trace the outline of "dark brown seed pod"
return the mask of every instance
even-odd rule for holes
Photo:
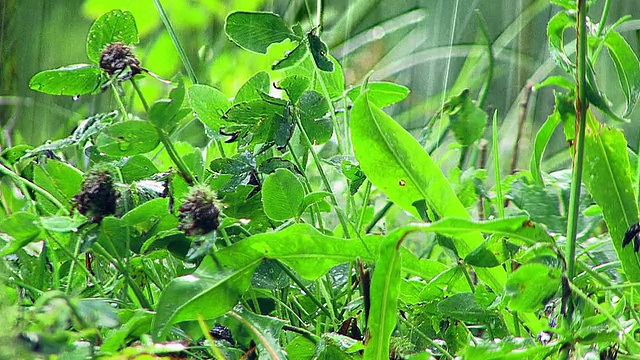
[[[138,61],[130,47],[121,42],[113,42],[115,43],[108,44],[101,55],[100,62],[100,67],[110,75],[121,75],[128,66],[131,72],[128,76],[129,78],[141,72],[140,66],[140,62]]]
[[[194,186],[191,190],[178,210],[179,214],[178,216],[180,221],[178,228],[184,231],[186,235],[202,235],[217,229],[219,225],[219,218],[220,212],[216,205],[215,196],[214,192],[205,186]]]
[[[114,186],[113,176],[109,170],[105,169],[96,169],[87,173],[82,184],[82,190],[72,198],[72,200],[80,213],[88,217],[90,223],[99,223],[104,217],[114,214],[116,210],[116,202],[119,196],[118,192]]]
[[[222,325],[218,324],[217,323],[211,331],[210,330],[210,335],[215,339],[220,340],[224,340],[228,342],[232,345],[235,345],[235,342],[232,336],[232,334],[230,330],[226,327]]]

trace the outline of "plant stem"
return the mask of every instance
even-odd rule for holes
[[[493,115],[492,132],[493,138],[492,140],[493,144],[494,170],[494,174],[496,194],[496,204],[498,209],[499,217],[504,219],[503,197],[501,185],[500,169],[499,154],[498,135],[497,124],[497,110]]]
[[[193,84],[199,84],[198,80],[194,70],[182,45],[164,9],[159,0],[154,0],[157,9],[164,25],[174,45],[188,76]],[[219,150],[221,157],[225,157],[224,149],[222,143],[219,139],[215,138],[214,141]]]
[[[611,3],[611,0],[606,0],[604,7],[598,27],[596,38],[600,37],[605,27],[606,20],[607,20]]]
[[[336,197],[332,190],[331,186],[325,173],[322,167],[321,161],[315,150],[311,141],[306,131],[302,125],[301,121],[299,116],[294,116],[296,124],[300,131],[303,139],[307,147],[313,158],[319,173],[324,185],[326,191],[330,193],[330,198],[340,222],[343,229],[344,234],[346,238],[350,238],[350,234],[347,220],[339,207]]]
[[[330,318],[333,319],[333,315],[314,295],[314,294],[310,292],[302,282],[288,267],[284,265],[278,260],[274,262],[290,277],[292,281],[298,285],[303,292],[308,296],[310,300]]]
[[[490,38],[485,20],[480,11],[476,9],[476,14],[478,21],[480,30],[484,37],[487,44],[487,50],[488,62],[487,75],[484,83],[480,91],[477,102],[479,108],[483,108],[493,76],[494,66],[494,59],[493,44]]]
[[[150,122],[154,127],[159,137],[169,156],[186,182],[190,185],[198,182],[193,175],[190,170],[182,160],[170,139],[164,131],[164,130],[152,122]],[[138,96],[142,103],[146,113],[149,114],[149,106],[143,94],[136,81],[132,77],[131,82]]]
[[[183,47],[182,46],[172,25],[164,9],[159,0],[153,0],[159,13],[161,19],[168,33],[172,40],[180,58],[190,79],[194,84],[198,83],[196,75]]]
[[[569,206],[566,250],[565,257],[567,264],[567,276],[571,281],[575,275],[575,250],[579,210],[579,202],[581,190],[583,167],[585,134],[586,124],[586,115],[588,103],[586,96],[586,76],[587,44],[586,21],[586,0],[578,0],[578,15],[577,32],[578,36],[577,47],[576,110],[576,126],[578,129],[575,146],[572,177]],[[566,313],[570,314],[571,310]]]
[[[122,115],[125,120],[125,121],[129,121],[130,119],[126,109],[119,93],[114,82],[112,81],[110,86],[114,95],[114,97]]]

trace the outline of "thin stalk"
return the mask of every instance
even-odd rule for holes
[[[119,93],[117,89],[114,81],[112,81],[110,86],[119,109],[125,121],[129,121],[130,119],[126,109]]]
[[[37,193],[41,195],[49,201],[53,203],[58,209],[66,211],[66,214],[70,215],[70,211],[66,209],[65,205],[47,191],[37,185],[13,172],[4,165],[0,163],[0,173],[7,176],[16,182],[22,185],[31,189]]]
[[[330,318],[334,318],[333,314],[316,298],[314,294],[311,293],[297,276],[296,274],[295,274],[279,261],[274,262],[290,277],[292,281],[298,285],[303,292],[308,296],[310,300]]]
[[[163,129],[162,129],[155,124],[150,122],[157,132],[161,142],[167,151],[167,153],[185,180],[190,186],[197,182],[197,181],[178,153],[173,144]],[[132,77],[131,82],[138,96],[142,103],[146,113],[149,114],[149,106],[143,94],[136,81]]]
[[[611,3],[611,0],[606,0],[604,7],[598,27],[596,38],[600,37],[605,27],[606,20],[607,20]]]
[[[494,169],[494,174],[497,203],[498,213],[500,218],[504,218],[503,195],[501,185],[500,167],[499,156],[498,136],[497,115],[497,111],[494,113],[492,125],[492,134]]]
[[[376,225],[386,214],[390,208],[394,205],[393,202],[388,201],[385,204],[379,211],[374,214],[374,218],[372,220],[367,226],[365,230],[365,233],[369,233]]]
[[[106,249],[96,242],[93,246],[95,251],[105,258],[105,259],[113,264],[119,272],[120,272],[124,275],[125,281],[131,288],[136,298],[142,307],[146,309],[152,310],[152,307],[139,286],[139,285],[132,280],[122,263],[120,259],[112,256]],[[116,251],[114,246],[109,242],[113,251]]]
[[[164,9],[159,0],[153,0],[159,13],[161,19],[168,33],[172,40],[185,69],[190,79],[194,84],[198,83],[196,75],[183,47],[182,46],[172,25]]]
[[[321,178],[326,191],[330,193],[329,197],[333,205],[341,225],[343,229],[344,234],[346,238],[350,238],[350,234],[348,225],[348,221],[340,209],[335,195],[332,190],[331,186],[325,173],[322,167],[320,158],[317,154],[309,137],[300,120],[299,116],[294,116],[296,124],[300,131],[303,139],[307,147],[313,158]]]
[[[65,291],[66,294],[69,294],[73,283],[73,279],[74,275],[76,262],[71,261],[70,267],[68,275],[68,282]],[[76,235],[76,244],[74,250],[74,255],[73,253],[74,258],[77,258],[79,254],[81,241],[80,240]]]
[[[588,101],[586,97],[586,77],[587,43],[586,20],[586,0],[578,0],[578,15],[577,32],[578,36],[577,49],[576,108],[576,126],[578,129],[575,147],[570,195],[566,242],[567,242],[565,258],[567,263],[567,276],[571,281],[575,275],[575,252],[579,211],[579,202],[581,190],[584,156],[584,148],[586,124],[586,114],[588,105]],[[570,314],[571,310],[566,313]]]
[[[431,346],[433,347],[441,353],[442,357],[449,359],[454,359],[453,355],[451,354],[437,342],[432,339],[428,336],[412,323],[406,320],[402,317],[398,317],[401,322],[405,323],[408,327],[422,338]]]
[[[480,11],[476,9],[476,14],[478,21],[480,30],[485,39],[487,43],[487,47],[488,65],[486,78],[484,83],[479,93],[477,104],[478,102],[478,107],[483,108],[493,76],[494,66],[494,59],[493,44],[489,36],[488,29],[485,20]]]
[[[218,359],[225,359],[225,357],[217,346],[209,331],[208,327],[203,317],[198,313],[197,319],[198,323],[203,334],[208,343],[211,353]]]
[[[364,217],[366,213],[366,210],[369,204],[369,199],[371,191],[372,186],[371,182],[367,180],[366,183],[364,196],[360,213],[358,217],[358,221],[356,229],[356,231],[360,232],[364,222]]]
[[[164,25],[176,49],[186,71],[190,79],[193,84],[198,84],[198,80],[194,70],[182,45],[164,9],[159,0],[154,0],[157,9]],[[219,139],[214,139],[214,140],[221,155],[224,159],[225,155],[222,143]]]

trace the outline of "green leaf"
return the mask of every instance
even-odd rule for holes
[[[321,201],[326,197],[331,195],[331,193],[323,191],[316,191],[305,195],[301,204],[299,213],[301,214],[303,212],[310,206],[317,203]]]
[[[330,140],[333,134],[333,124],[330,118],[326,118],[324,117],[330,109],[326,98],[316,91],[311,90],[305,92],[299,100],[299,108],[302,125],[313,144],[323,144]]]
[[[155,165],[150,159],[143,155],[135,155],[128,158],[125,163],[121,166],[120,171],[122,175],[123,182],[129,184],[133,182],[141,180],[149,177],[159,172]]]
[[[390,117],[368,100],[367,92],[358,98],[353,105],[351,125],[352,140],[355,154],[363,171],[371,182],[395,203],[419,219],[419,213],[413,204],[424,199],[429,207],[438,217],[457,217],[470,220],[471,217],[457,197],[444,175],[418,142],[405,130]],[[484,240],[478,231],[462,235],[456,246],[461,257],[465,256],[472,250],[482,244]],[[478,275],[496,291],[501,291],[504,283],[505,275],[501,269],[479,269]]]
[[[199,314],[205,318],[213,318],[223,315],[234,306],[239,298],[249,286],[253,270],[265,259],[277,259],[289,266],[302,277],[309,280],[315,280],[322,276],[334,266],[360,258],[364,261],[371,262],[375,261],[375,255],[369,252],[360,240],[346,240],[328,236],[320,233],[309,224],[296,224],[281,231],[258,234],[217,251],[213,257],[206,257],[194,274],[173,279],[163,292],[157,306],[157,313],[151,331],[155,339],[163,339],[167,334],[171,325],[182,321],[195,320]],[[434,261],[421,260],[404,248],[399,248],[403,259],[402,272],[429,280],[433,278],[445,269],[444,265]],[[378,236],[369,236],[364,239],[369,249],[377,250],[382,239]]]
[[[161,99],[153,103],[149,110],[149,120],[154,124],[165,131],[170,132],[175,126],[186,114],[181,109],[185,95],[185,89],[183,81],[179,78],[177,86],[171,90],[170,94],[168,99]]]
[[[72,205],[71,202],[72,197],[81,191],[83,177],[81,172],[75,168],[65,163],[54,160],[49,160],[44,164],[34,167],[34,183],[50,193],[54,197],[64,204],[67,210],[71,210]],[[52,213],[56,213],[58,209],[55,205],[41,195],[37,193],[36,196],[38,203]]]
[[[279,345],[279,339],[282,328],[286,323],[285,321],[274,317],[258,315],[239,307],[231,311],[230,315],[240,321],[258,341],[259,354],[268,354],[270,359],[277,360],[285,360],[289,358],[287,356]]]
[[[277,83],[276,88],[284,90],[291,101],[291,102],[296,103],[300,98],[305,91],[310,87],[311,83],[310,79],[308,77],[300,75],[293,75],[285,78]]]
[[[117,259],[122,259],[130,256],[129,241],[130,230],[127,225],[123,220],[108,215],[107,217],[103,218],[100,224],[98,239],[98,243],[112,256]]]
[[[129,156],[146,153],[156,148],[160,141],[158,133],[152,124],[146,121],[134,120],[123,122],[113,124],[107,127],[101,132],[96,141],[96,145],[101,153],[111,156]]]
[[[505,289],[506,294],[510,297],[509,308],[514,311],[531,312],[539,310],[545,305],[546,301],[558,291],[561,285],[561,270],[556,268],[550,269],[545,265],[537,263],[530,263],[521,266],[513,273],[509,277],[506,284]]]
[[[330,58],[328,58],[328,49],[326,44],[322,41],[318,35],[317,35],[312,31],[307,34],[307,36],[309,49],[311,53],[317,68],[323,71],[330,72],[334,71],[334,65]]]
[[[633,245],[622,249],[622,241],[627,230],[630,226],[639,222],[637,205],[634,194],[634,184],[632,180],[626,141],[623,131],[607,126],[601,127],[589,112],[587,118],[587,134],[585,140],[584,175],[583,180],[593,199],[601,209],[615,249],[626,277],[631,282],[640,282],[640,263],[637,255],[633,250]]]
[[[107,80],[101,69],[85,64],[67,66],[52,70],[45,70],[34,75],[29,82],[29,87],[33,90],[53,95],[63,95],[72,96],[90,94],[96,93],[100,90],[100,86]]]
[[[559,109],[558,98],[556,98],[556,106],[553,113],[549,116],[543,126],[539,129],[534,141],[534,147],[530,162],[530,169],[533,179],[540,185],[544,185],[540,167],[542,162],[542,158],[545,150],[556,128],[561,122],[561,116]]]
[[[87,57],[95,64],[99,63],[102,52],[108,44],[116,42],[121,42],[126,45],[135,44],[139,41],[137,28],[134,16],[130,11],[113,10],[104,14],[93,23],[89,31],[86,46]]]
[[[282,42],[286,39],[290,39],[296,41],[300,40],[284,23],[281,17],[277,14],[264,12],[235,12],[228,15],[225,22],[225,31],[229,39],[241,47],[247,50],[258,53],[266,54],[269,45]]]
[[[303,59],[304,59],[307,54],[307,46],[303,43],[299,43],[294,49],[289,52],[285,53],[284,58],[278,61],[272,65],[272,70],[276,71],[286,69],[296,65]]]
[[[626,99],[626,108],[623,116],[625,117],[631,114],[637,103],[640,96],[640,61],[631,47],[628,43],[617,31],[610,30],[604,40],[604,44],[608,48],[610,56],[614,63],[620,84]]]
[[[471,99],[469,90],[465,89],[460,95],[451,98],[443,107],[442,111],[447,114],[450,120],[450,126],[458,143],[464,146],[468,146],[472,144],[482,136],[488,120],[487,114],[475,104],[475,102]]]
[[[230,108],[231,104],[226,96],[218,90],[209,86],[197,84],[188,89],[188,94],[191,106],[193,110],[197,115],[201,122],[210,129],[215,131],[219,131],[223,124],[222,117]]]
[[[368,324],[369,340],[365,348],[363,359],[388,359],[390,349],[389,344],[391,336],[396,327],[397,317],[397,304],[400,291],[401,275],[401,259],[399,248],[405,233],[401,231],[394,231],[381,242],[379,258],[377,262],[371,283],[371,306]]]
[[[271,83],[270,77],[268,73],[264,71],[260,71],[250,78],[238,91],[233,102],[235,104],[243,102],[247,102],[253,100],[262,100],[261,94],[268,94],[270,89]]]
[[[387,82],[369,82],[367,88],[368,96],[370,102],[381,108],[397,103],[405,99],[408,95],[410,91],[407,87],[395,83]],[[353,101],[355,101],[361,93],[361,85],[350,90],[346,95]]]
[[[38,216],[33,214],[21,211],[13,214],[0,223],[0,242],[6,242],[6,243],[0,252],[0,256],[4,257],[4,256],[15,253],[23,247],[31,242],[39,239],[42,232],[42,230],[38,225]]]
[[[288,69],[284,72],[288,76],[292,76],[296,75],[300,76],[304,76],[312,79],[311,88],[323,95],[325,95],[325,89],[329,98],[334,101],[341,98],[345,90],[345,81],[342,68],[338,61],[330,55],[329,56],[334,65],[334,71],[330,72],[318,71],[312,58],[308,56],[295,66]]]
[[[170,215],[169,212],[169,198],[159,198],[150,200],[126,213],[120,220],[127,225],[135,228],[142,233],[147,233],[163,218]]]
[[[495,315],[478,304],[477,305],[474,293],[457,293],[441,301],[437,305],[437,310],[440,315],[451,317],[458,320],[474,323],[484,323],[491,317]]]
[[[44,217],[40,218],[40,223],[44,229],[51,231],[60,233],[71,232],[77,232],[79,227],[86,223],[87,219],[83,216],[78,216],[74,217],[53,215],[53,216]]]
[[[284,169],[277,169],[274,173],[268,176],[263,182],[262,195],[265,213],[273,220],[286,220],[300,215],[304,197],[304,189],[297,176],[288,170]]]

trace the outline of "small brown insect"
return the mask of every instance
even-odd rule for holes
[[[399,181],[399,186],[403,187],[406,186],[406,181],[403,179]]]

